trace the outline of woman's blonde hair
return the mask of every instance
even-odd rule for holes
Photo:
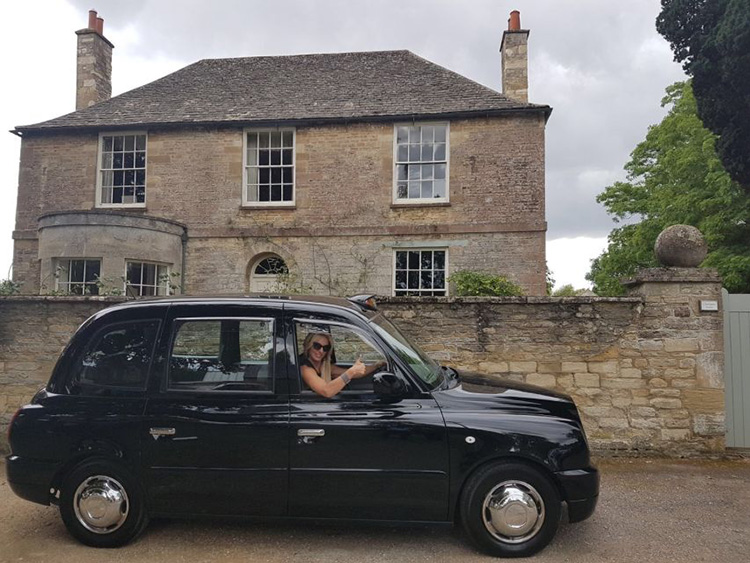
[[[326,338],[331,348],[325,355],[322,360],[320,374],[324,381],[327,383],[331,381],[331,359],[334,349],[334,343],[331,334],[326,332],[309,332],[306,336],[303,343],[303,353],[305,357],[309,359],[309,350],[312,349],[314,337],[321,336]]]

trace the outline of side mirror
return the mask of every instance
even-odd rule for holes
[[[375,393],[379,398],[387,400],[398,400],[407,396],[409,391],[406,382],[400,377],[393,373],[384,372],[373,375],[373,389]]]

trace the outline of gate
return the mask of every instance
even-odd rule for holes
[[[727,430],[726,441],[727,447],[742,448],[750,448],[750,294],[729,294],[722,289],[724,312],[725,383],[726,425]]]

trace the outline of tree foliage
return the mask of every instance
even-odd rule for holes
[[[606,188],[597,198],[617,222],[625,220],[638,220],[617,228],[610,233],[608,249],[594,261],[586,279],[593,282],[595,292],[600,295],[620,295],[625,292],[619,278],[633,275],[640,268],[658,266],[653,249],[658,234],[669,225],[690,224],[702,230],[710,251],[702,266],[717,268],[726,288],[733,293],[750,292],[750,197],[727,174],[715,151],[716,137],[704,127],[697,115],[695,100],[689,82],[670,85],[661,105],[672,107],[661,123],[650,128],[645,140],[636,147],[626,165],[627,181],[616,183]]]
[[[698,114],[706,127],[718,136],[717,151],[729,175],[750,192],[750,0],[662,0],[662,10],[656,21],[657,30],[670,42],[676,61],[683,63],[683,68],[693,79],[693,89],[697,103]]]

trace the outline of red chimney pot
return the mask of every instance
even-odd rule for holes
[[[88,29],[92,29],[92,30],[96,29],[97,11],[93,10],[89,10],[88,25]]]
[[[521,29],[520,20],[520,12],[517,10],[515,10],[510,13],[510,17],[508,21],[508,31],[518,31]]]
[[[97,17],[96,20],[96,30],[99,35],[103,36],[103,25],[104,21],[103,18]]]

